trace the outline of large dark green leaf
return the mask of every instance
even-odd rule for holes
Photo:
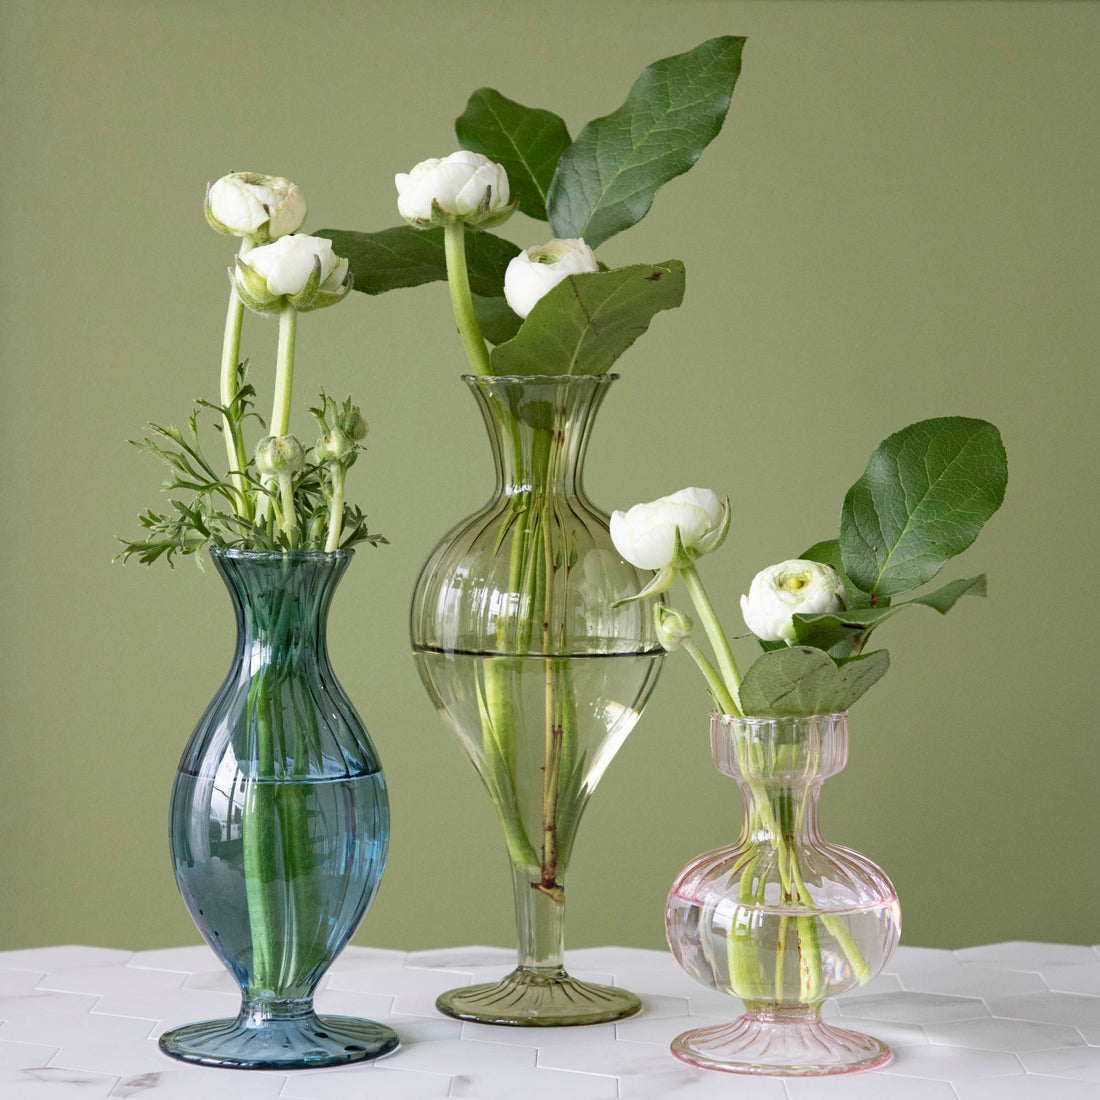
[[[471,95],[463,114],[455,120],[455,129],[461,148],[485,155],[506,168],[512,201],[519,200],[519,210],[533,218],[547,220],[545,204],[551,181],[561,155],[571,143],[565,121],[550,111],[528,108],[505,97],[492,88],[480,88]]]
[[[874,452],[862,477],[850,489],[843,504],[840,538],[844,570],[854,583],[873,596],[890,596],[916,587],[932,578],[947,561],[967,548],[1003,501],[1007,478],[1006,454],[997,428],[985,421],[957,416],[920,421],[887,438]]]
[[[846,574],[844,570],[839,540],[832,539],[817,543],[801,554],[800,558],[830,565],[834,568],[844,583],[844,601],[848,610],[869,606],[869,596],[857,587]],[[884,598],[880,603],[889,603],[888,598]]]
[[[371,233],[330,229],[318,230],[315,235],[330,239],[337,254],[347,258],[354,278],[354,289],[372,295],[400,288],[416,286],[447,278],[442,228],[421,230],[405,225]],[[520,250],[510,242],[487,232],[467,231],[465,248],[471,288],[474,293],[489,297],[502,295],[504,272],[509,262]]]
[[[806,646],[793,646],[762,654],[747,671],[742,681],[739,694],[742,709],[745,715],[775,717],[836,713],[849,709],[889,668],[889,654],[882,650],[836,663],[820,650]]]
[[[914,598],[899,606],[907,606],[911,604],[919,604],[931,607],[945,615],[963,594],[985,597],[987,590],[986,577],[984,573],[973,577],[957,579],[928,594]]]
[[[583,238],[592,248],[639,221],[648,211],[658,188],[690,168],[722,127],[740,69],[744,37],[725,36],[706,41],[691,51],[654,62],[642,72],[622,106],[610,115],[591,121],[562,155],[547,198],[550,223],[556,238]]]
[[[503,297],[484,297],[476,294],[472,296],[474,311],[485,339],[492,344],[499,344],[512,339],[517,333],[523,320],[510,308]]]
[[[618,358],[646,329],[655,313],[681,305],[686,277],[683,264],[675,260],[656,265],[634,265],[609,271],[571,275],[540,299],[527,317],[515,338],[494,348],[490,356],[494,374],[604,374]]]
[[[839,644],[852,642],[861,635],[865,638],[880,624],[905,609],[917,605],[931,607],[945,615],[964,594],[986,596],[986,576],[981,574],[973,577],[955,580],[930,593],[899,603],[829,612],[793,616],[795,639],[799,644],[831,650],[834,657],[847,654],[832,648]]]

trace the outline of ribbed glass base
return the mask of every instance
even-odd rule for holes
[[[886,1064],[893,1057],[889,1047],[873,1037],[825,1024],[818,1015],[783,1016],[762,1012],[750,1011],[731,1023],[696,1029],[681,1034],[671,1043],[671,1051],[680,1060],[697,1067],[744,1074],[791,1076],[821,1076],[866,1070]]]
[[[201,1065],[243,1069],[279,1069],[312,1068],[371,1060],[396,1050],[399,1044],[398,1036],[390,1027],[372,1021],[342,1016],[318,1016],[312,1013],[290,1018],[266,1018],[259,1021],[243,1012],[238,1018],[207,1021],[186,1025],[164,1033],[159,1040],[160,1049],[174,1058]]]
[[[440,1011],[450,1017],[490,1024],[538,1027],[585,1025],[619,1020],[637,1013],[641,1006],[638,997],[626,990],[578,981],[559,968],[532,969],[518,968],[499,982],[454,989],[439,996],[435,1004]]]

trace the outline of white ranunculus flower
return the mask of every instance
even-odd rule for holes
[[[399,173],[395,176],[399,214],[419,229],[460,220],[473,225],[495,225],[506,219],[513,211],[515,205],[509,205],[509,184],[505,168],[480,154],[461,150],[441,159],[433,158],[420,162],[408,173]]]
[[[793,619],[794,614],[815,614],[843,609],[843,582],[833,566],[803,559],[792,559],[770,566],[757,574],[750,585],[749,593],[741,597],[742,614],[749,629],[761,640],[794,642],[795,638]]]
[[[672,561],[675,547],[675,535],[678,527],[684,549],[705,552],[713,548],[724,534],[727,508],[712,490],[698,488],[687,488],[652,502],[636,505],[625,512],[615,510],[610,519],[610,531],[614,544],[624,559],[641,569],[662,569]]]
[[[251,308],[259,312],[277,312],[287,302],[303,312],[334,304],[344,298],[350,290],[352,283],[347,260],[335,254],[330,240],[306,235],[290,235],[281,238],[273,243],[255,248],[247,254],[247,259],[237,256],[233,277],[242,300]]]
[[[208,186],[204,210],[209,224],[219,232],[252,239],[262,245],[295,232],[303,225],[307,215],[306,199],[297,185],[282,177],[245,172],[232,172]]]
[[[510,308],[522,318],[526,318],[536,303],[555,286],[572,274],[598,271],[596,258],[583,239],[554,239],[543,245],[526,249],[511,260],[506,270],[504,281],[504,294]]]

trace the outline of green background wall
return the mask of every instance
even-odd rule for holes
[[[834,533],[841,497],[881,438],[912,420],[943,413],[982,416],[1001,426],[1011,459],[1008,503],[950,577],[988,570],[990,599],[964,601],[946,621],[929,610],[887,627],[895,669],[853,712],[851,765],[825,788],[824,830],[886,866],[902,894],[905,943],[948,947],[1010,938],[1097,941],[1096,486],[1096,71],[1100,8],[1092,3],[574,2],[509,3],[8,2],[1,3],[3,104],[2,294],[4,587],[0,949],[70,941],[138,948],[198,941],[177,894],[167,856],[166,806],[177,755],[227,667],[233,633],[228,601],[213,571],[111,565],[114,542],[156,498],[161,472],[125,445],[147,419],[182,420],[196,395],[214,395],[231,241],[209,231],[200,213],[204,184],[233,168],[287,174],[304,188],[312,209],[308,225],[378,229],[397,222],[392,174],[455,148],[451,123],[477,85],[562,114],[572,130],[616,107],[644,64],[724,32],[750,36],[727,127],[692,172],[662,190],[647,221],[600,249],[607,264],[682,257],[688,267],[688,297],[625,356],[590,449],[589,492],[608,511],[694,483],[732,494],[734,535],[703,572],[733,631],[737,597],[757,569]],[[375,736],[391,783],[394,827],[389,871],[357,942],[414,948],[465,942],[510,943],[510,892],[498,827],[474,773],[428,704],[408,653],[407,603],[419,565],[444,530],[487,498],[492,472],[442,283],[305,316],[300,327],[298,413],[320,386],[359,397],[372,424],[369,454],[354,471],[354,490],[392,546],[362,551],[336,599],[331,644],[336,668]],[[651,705],[592,801],[572,868],[568,943],[661,946],[665,889],[685,861],[736,836],[737,795],[708,762],[706,700],[688,659],[670,659]],[[261,387],[274,359],[275,325],[248,318],[245,341]],[[516,217],[501,232],[524,245],[542,242],[546,227]]]

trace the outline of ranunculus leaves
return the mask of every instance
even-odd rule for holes
[[[721,129],[740,70],[744,37],[723,36],[706,41],[691,51],[657,61],[645,69],[632,88],[625,102],[614,113],[590,122],[561,156],[546,202],[550,223],[556,238],[583,238],[592,248],[639,221],[648,211],[658,188],[689,169]]]
[[[502,165],[507,172],[512,200],[519,200],[519,210],[533,218],[547,221],[546,198],[559,160],[571,142],[565,122],[553,112],[526,107],[507,98],[491,88],[480,88],[471,95],[464,112],[455,122],[455,131],[461,148],[479,153]]]
[[[780,717],[838,713],[848,709],[889,669],[888,651],[879,650],[866,655],[835,662],[820,649],[797,645],[762,654],[745,673],[739,691],[742,710],[746,715]]]
[[[405,225],[374,232],[362,232],[328,229],[318,231],[316,235],[330,239],[337,254],[348,259],[354,282],[354,289],[371,295],[447,279],[443,234],[441,228],[422,230]],[[471,231],[466,233],[466,254],[471,290],[476,294],[489,297],[502,296],[504,272],[509,262],[521,250],[510,242],[485,231]]]
[[[677,260],[655,265],[640,264],[611,270],[569,276],[538,301],[514,338],[494,348],[490,356],[493,373],[503,375],[555,374],[604,374],[614,362],[647,328],[655,313],[681,305],[685,283],[684,265]]]
[[[840,545],[845,574],[863,591],[878,599],[914,588],[931,579],[947,561],[967,548],[1003,501],[1008,476],[1004,446],[996,427],[985,421],[958,416],[919,421],[886,438],[872,455],[866,470],[846,495],[841,516]]]
[[[918,605],[931,607],[945,615],[964,594],[986,596],[986,578],[983,573],[976,576],[954,580],[932,592],[906,601],[872,607],[860,607],[838,611],[794,616],[795,640],[799,643],[833,651],[832,656],[847,655],[832,649],[840,643],[853,641],[861,635],[865,637],[880,624],[907,608]]]

